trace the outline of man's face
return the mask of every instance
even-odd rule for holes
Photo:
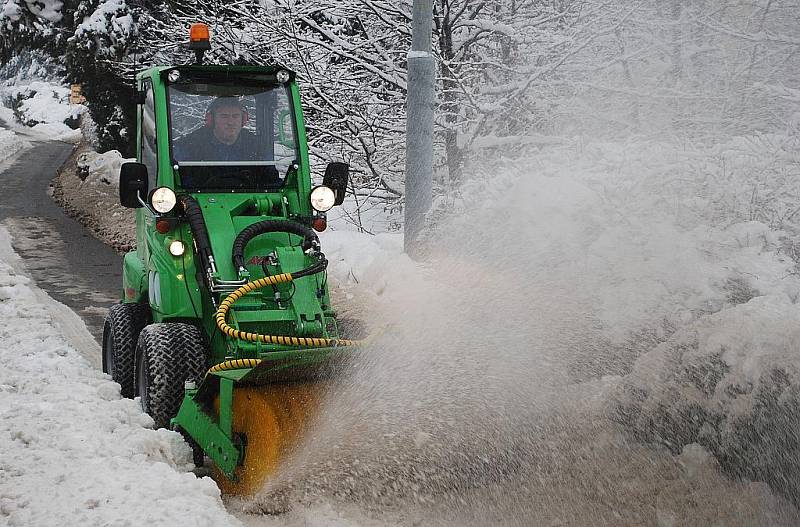
[[[214,124],[213,132],[217,140],[225,144],[230,145],[234,144],[237,140],[242,128],[242,109],[238,106],[235,105],[231,106],[221,106],[214,111],[213,125]]]

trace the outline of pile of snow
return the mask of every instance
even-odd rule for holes
[[[0,163],[8,159],[23,148],[27,143],[12,131],[8,130],[0,129]],[[2,113],[0,113],[0,120],[4,117]]]
[[[15,123],[21,124],[32,129],[36,134],[46,138],[70,141],[80,140],[81,134],[78,125],[79,116],[87,110],[84,105],[73,105],[69,104],[70,89],[60,85],[43,81],[33,81],[27,84],[19,84],[2,88],[2,97],[4,104],[12,109]]]
[[[663,443],[675,451],[689,443],[699,443],[714,454],[727,472],[733,476],[768,482],[774,490],[796,501],[800,495],[800,486],[794,478],[800,468],[800,445],[796,432],[800,426],[800,309],[797,298],[779,294],[770,294],[754,298],[743,304],[706,317],[677,331],[670,339],[636,361],[633,372],[625,378],[612,399],[612,416],[644,441]]]
[[[400,286],[403,277],[417,276],[421,268],[404,253],[402,234],[384,233],[373,236],[353,231],[341,230],[327,230],[319,235],[326,256],[330,262],[328,272],[337,279],[338,284],[349,285],[358,285],[360,289],[376,295],[382,295],[390,281]]]
[[[92,150],[88,150],[78,156],[77,163],[77,174],[84,182],[95,185],[100,184],[110,185],[113,189],[118,189],[119,185],[119,174],[121,165],[126,162],[134,162],[137,160],[123,158],[120,152],[116,150],[111,150],[104,153],[98,153]]]
[[[82,355],[67,342],[53,318],[54,303],[18,271],[19,261],[12,252],[7,231],[0,229],[0,315],[4,321],[0,338],[0,360],[4,366],[0,372],[0,451],[0,521],[9,525],[44,525],[56,523],[71,525],[108,525],[125,523],[155,525],[228,525],[237,523],[224,510],[216,484],[208,478],[199,479],[192,472],[191,451],[176,432],[150,429],[153,420],[141,412],[137,402],[120,398],[119,386],[106,375],[93,369]]]

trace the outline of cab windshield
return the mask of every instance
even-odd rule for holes
[[[276,84],[265,75],[226,76],[223,80],[204,78],[199,74],[185,74],[177,81],[168,85],[168,95],[170,118],[170,141],[172,165],[176,167],[180,186],[189,190],[270,190],[282,185],[288,171],[298,158],[295,137],[295,123],[288,88]]]

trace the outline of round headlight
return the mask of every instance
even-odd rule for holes
[[[171,188],[165,187],[157,187],[150,196],[150,203],[153,207],[154,210],[160,214],[165,214],[175,208],[175,204],[177,200],[174,193]]]
[[[177,70],[170,70],[168,74],[168,79],[170,83],[174,83],[178,81],[180,78],[180,72]]]
[[[279,70],[276,74],[276,78],[278,82],[282,84],[288,82],[290,78],[290,75],[288,71],[284,70]]]
[[[167,187],[159,187],[153,191],[151,198],[151,202],[153,209],[159,213],[164,214],[169,212],[176,206],[176,196],[173,190]]]
[[[169,252],[174,256],[178,257],[183,255],[185,251],[185,246],[183,242],[179,240],[173,240],[169,245]]]
[[[326,212],[334,206],[335,200],[335,194],[333,190],[326,186],[321,185],[312,189],[310,199],[311,204],[314,209],[320,212]]]

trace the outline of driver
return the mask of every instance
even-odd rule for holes
[[[248,114],[237,97],[218,97],[209,104],[206,114],[205,125],[177,141],[174,146],[173,153],[176,161],[250,161],[262,159],[256,136],[243,128],[248,119]]]

